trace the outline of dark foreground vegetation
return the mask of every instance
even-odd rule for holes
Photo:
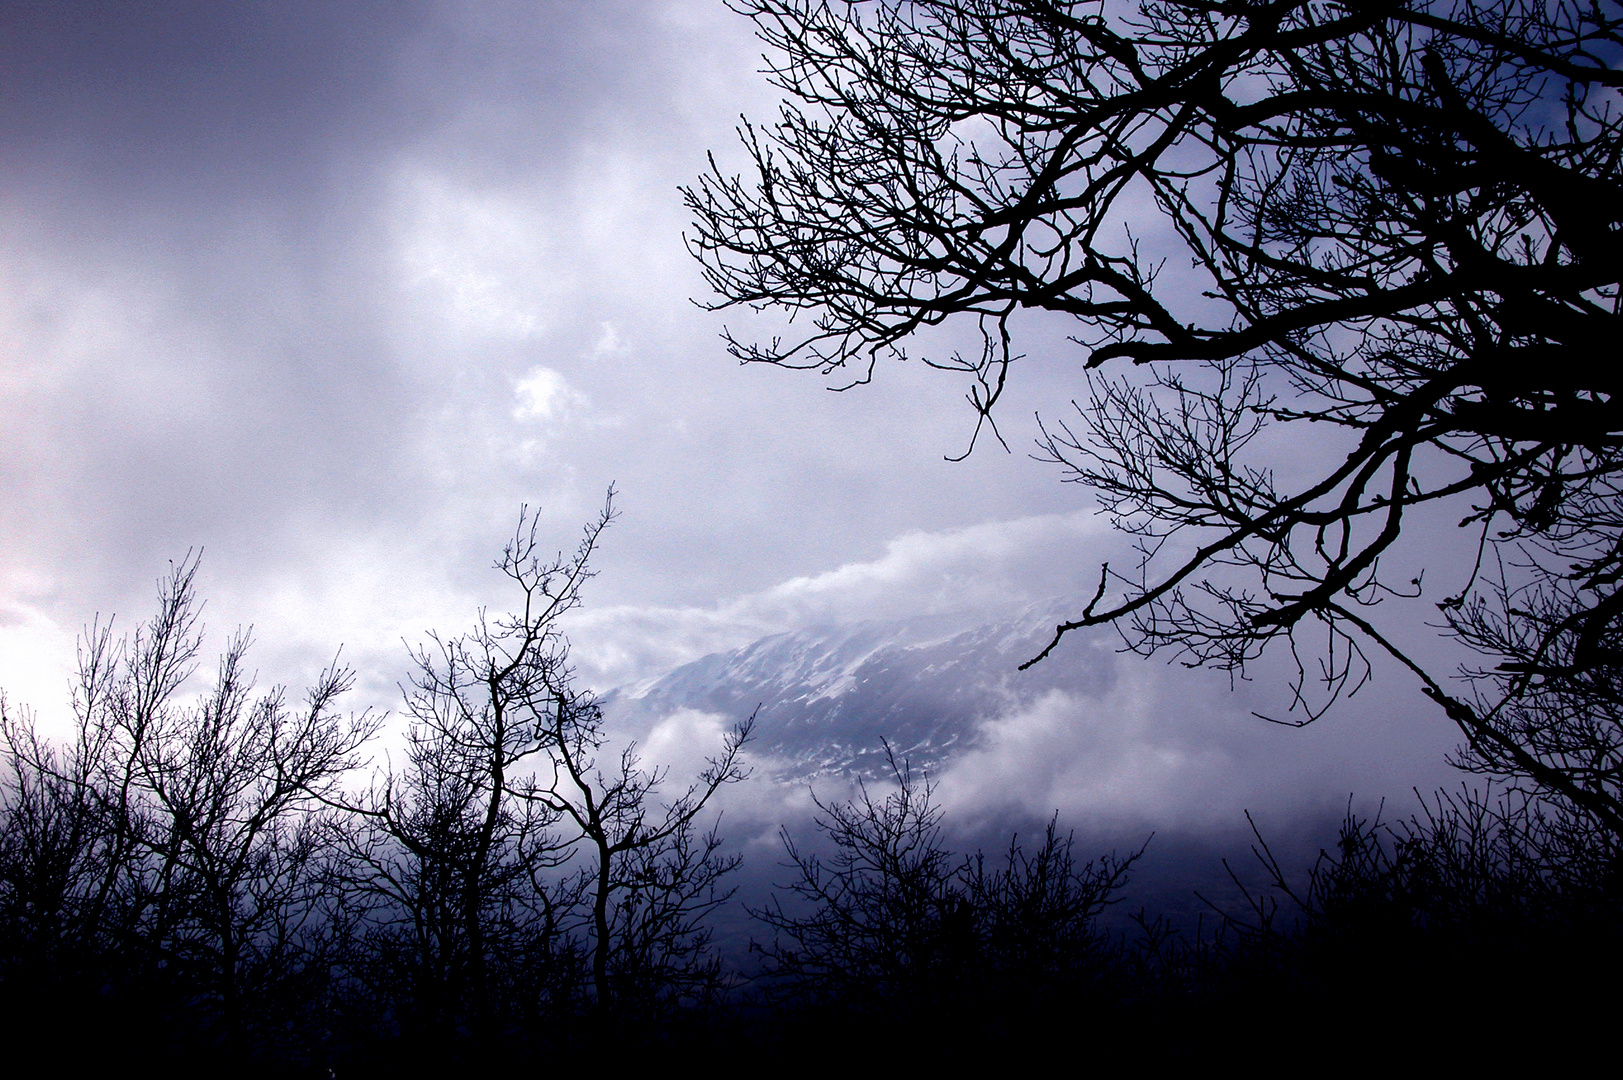
[[[7,705],[0,731],[0,1014],[13,1042],[55,1054],[157,1059],[184,1067],[322,1074],[599,1059],[603,1054],[856,1053],[909,1061],[997,1056],[1042,1034],[1095,1040],[1091,1060],[1207,1059],[1242,1052],[1265,1015],[1272,1049],[1321,1053],[1327,1026],[1347,1040],[1338,1057],[1377,1055],[1381,1011],[1424,996],[1427,1022],[1408,1042],[1533,1050],[1555,1030],[1547,1024],[1503,1024],[1484,997],[1545,994],[1563,1025],[1604,1024],[1615,998],[1591,976],[1612,970],[1620,948],[1618,839],[1593,815],[1518,793],[1439,795],[1423,816],[1394,824],[1348,817],[1336,848],[1310,868],[1281,865],[1259,834],[1253,864],[1234,868],[1242,899],[1184,927],[1145,910],[1123,932],[1100,925],[1143,851],[1090,859],[1058,825],[992,854],[949,851],[930,786],[893,755],[890,779],[845,802],[819,802],[813,836],[784,835],[783,882],[759,911],[750,956],[721,957],[706,918],[729,899],[734,858],[698,818],[720,786],[742,780],[747,721],[726,738],[708,769],[675,795],[628,750],[600,766],[605,734],[591,694],[574,689],[556,618],[576,603],[607,508],[573,556],[542,562],[527,523],[498,562],[523,599],[518,612],[419,651],[405,706],[411,725],[404,763],[367,774],[361,762],[380,721],[337,709],[352,675],[335,664],[297,704],[280,688],[256,694],[246,673],[246,636],[229,641],[210,687],[188,692],[202,644],[189,560],[161,584],[159,614],[123,640],[94,627],[82,644],[74,736],[62,747],[38,737],[27,715]]]

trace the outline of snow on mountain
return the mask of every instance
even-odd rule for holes
[[[1045,662],[1024,673],[1017,668],[1040,650],[1053,626],[1078,606],[1069,600],[1031,606],[994,622],[977,624],[971,616],[942,616],[900,621],[873,621],[772,635],[737,650],[709,655],[658,678],[611,691],[602,698],[607,719],[622,730],[645,731],[676,712],[693,710],[739,720],[756,713],[755,751],[783,763],[780,779],[802,779],[849,772],[871,777],[882,772],[885,740],[916,767],[934,769],[974,745],[983,721],[1032,704],[1056,690],[1095,698],[1109,691],[1116,677],[1111,636],[1067,643],[1064,662]]]

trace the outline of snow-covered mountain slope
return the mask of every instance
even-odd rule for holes
[[[783,763],[782,779],[807,778],[851,771],[868,777],[882,772],[885,740],[916,767],[933,769],[972,745],[981,722],[1032,703],[1055,690],[1097,698],[1109,690],[1115,678],[1114,636],[1066,642],[1063,661],[1046,662],[1022,673],[1017,667],[1039,651],[1054,625],[1077,608],[1074,601],[1057,601],[1029,607],[994,622],[977,624],[968,617],[941,617],[895,622],[869,622],[773,635],[737,650],[709,655],[653,680],[617,689],[602,697],[606,715],[617,728],[642,731],[680,710],[695,710],[737,720],[756,714],[755,751]]]

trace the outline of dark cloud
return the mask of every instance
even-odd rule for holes
[[[417,119],[391,108],[402,48],[429,24],[430,4],[415,2],[163,3],[116,0],[68,4],[40,1],[7,4],[0,12],[0,131],[11,169],[46,178],[70,171],[74,179],[111,199],[213,200],[222,196],[307,191],[326,185],[332,157],[355,155],[357,130],[400,137]]]
[[[38,3],[0,5],[0,506],[0,662],[15,671],[71,662],[73,630],[99,609],[139,618],[167,561],[201,545],[214,625],[257,622],[265,677],[296,680],[344,643],[378,705],[389,705],[406,638],[464,627],[478,606],[508,603],[489,567],[523,502],[542,506],[544,532],[567,548],[614,480],[626,515],[608,537],[581,625],[583,663],[607,680],[812,621],[1052,596],[1096,575],[1100,553],[1087,496],[1027,459],[1038,409],[1051,417],[1082,389],[1067,323],[1032,321],[1004,403],[1008,454],[988,439],[969,461],[949,464],[974,428],[961,384],[917,364],[882,366],[873,385],[831,395],[813,376],[735,365],[716,341],[722,320],[688,302],[704,288],[680,238],[686,222],[676,187],[702,171],[706,149],[734,161],[738,113],[769,116],[775,104],[747,24],[713,0],[569,2]],[[1008,760],[1023,754],[1064,708],[1010,719]],[[913,351],[939,357],[974,342],[945,327]],[[1056,791],[1080,773],[1056,767]],[[747,334],[748,311],[725,316]]]

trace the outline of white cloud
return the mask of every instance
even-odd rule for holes
[[[451,334],[523,339],[537,338],[547,329],[549,312],[569,285],[568,261],[550,256],[555,246],[544,207],[531,193],[474,190],[421,167],[404,169],[398,183],[399,258],[404,284],[414,293],[431,299]]]
[[[586,407],[585,396],[573,389],[561,373],[553,369],[539,366],[531,369],[523,378],[517,380],[515,387],[516,404],[513,411],[514,418],[520,421],[555,421],[574,411]]]
[[[998,616],[1031,602],[1077,593],[1085,584],[1078,575],[1096,575],[1099,555],[1117,541],[1094,514],[1081,512],[1035,516],[934,532],[913,531],[890,540],[879,558],[849,562],[819,574],[798,576],[760,590],[701,607],[624,605],[585,610],[571,621],[576,656],[586,676],[604,686],[646,678],[713,652],[736,648],[765,635],[818,625],[951,614]],[[1089,558],[1077,559],[1078,550],[1090,552]]]
[[[668,769],[674,785],[683,785],[706,769],[710,758],[719,756],[726,736],[734,721],[720,715],[684,708],[664,719],[639,742],[638,753],[646,767]]]
[[[601,333],[591,351],[591,359],[598,360],[624,355],[630,352],[629,346],[623,341],[616,325],[612,322],[605,321],[600,324]]]
[[[1028,707],[983,724],[978,747],[954,759],[939,778],[942,800],[958,823],[1005,819],[1010,812],[1038,820],[1058,811],[1066,821],[1156,822],[1167,827],[1195,822],[1174,820],[1179,815],[1197,814],[1245,784],[1235,760],[1218,739],[1186,740],[1141,663],[1120,663],[1115,689],[1098,699],[1053,691]]]
[[[1098,517],[1089,512],[1035,516],[936,532],[913,531],[890,540],[879,559],[847,563],[833,570],[786,581],[742,602],[747,607],[792,624],[897,617],[977,609],[999,610],[1068,590],[1072,585],[1069,565],[1053,563],[1056,549],[1072,555],[1077,546],[1103,541],[1107,531]]]
[[[0,693],[6,697],[7,712],[13,716],[33,714],[43,731],[55,737],[65,736],[71,729],[70,693],[75,653],[75,637],[38,609],[22,603],[8,602],[0,606]]]

